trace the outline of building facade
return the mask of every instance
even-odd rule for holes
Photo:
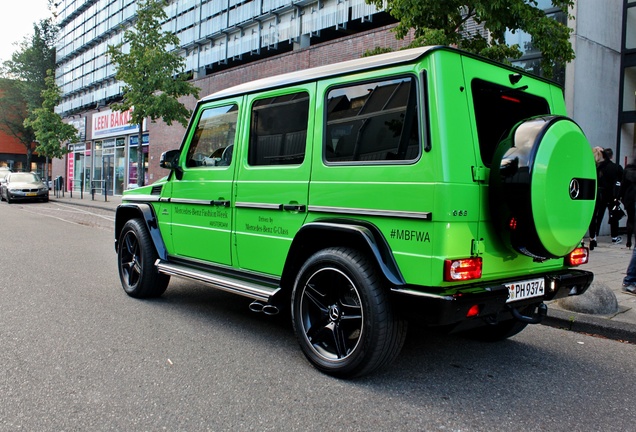
[[[377,47],[400,48],[410,41],[396,41],[391,29],[394,24],[391,17],[360,0],[172,0],[166,10],[168,18],[163,27],[177,35],[182,43],[178,49],[202,96],[232,85],[272,75],[359,57],[366,51]],[[69,188],[89,190],[95,188],[115,195],[136,184],[137,177],[143,173],[147,182],[152,182],[166,174],[158,166],[158,158],[163,151],[179,147],[184,131],[180,125],[167,126],[161,121],[145,125],[142,146],[146,155],[144,167],[137,167],[137,129],[121,125],[122,115],[109,110],[108,105],[119,98],[121,85],[114,77],[116,71],[106,56],[107,46],[121,42],[124,29],[135,19],[136,0],[61,0],[58,6],[58,19],[62,29],[57,49],[57,81],[62,91],[62,101],[57,110],[68,121],[74,122],[82,137],[80,143],[73,145],[66,161],[54,164],[54,175],[64,175]],[[538,4],[549,15],[573,27],[572,43],[577,57],[575,61],[555,71],[555,78],[563,84],[569,113],[585,130],[592,145],[615,148],[618,162],[623,162],[636,154],[634,140],[636,71],[636,0],[577,0],[569,14],[553,8],[550,0],[538,0]],[[515,64],[524,69],[537,72],[541,53],[533,49],[530,37],[522,32],[506,35],[510,43],[519,43],[525,55]],[[184,98],[183,102],[191,109],[197,102],[192,98]]]
[[[175,33],[180,39],[179,53],[185,58],[187,72],[192,72],[196,83],[203,88],[202,95],[207,92],[209,77],[214,74],[246,65],[250,68],[255,61],[283,55],[287,63],[265,70],[252,72],[249,77],[258,78],[269,74],[307,67],[305,63],[285,54],[309,50],[317,43],[340,39],[361,32],[368,32],[385,26],[390,17],[361,0],[172,0],[165,9],[168,17],[162,29]],[[107,47],[121,42],[124,30],[136,16],[136,0],[62,0],[58,5],[58,19],[61,29],[57,50],[56,80],[62,91],[62,102],[56,109],[62,116],[76,122],[85,139],[70,148],[71,152],[64,166],[56,164],[55,175],[66,175],[68,188],[87,190],[97,188],[119,195],[127,187],[135,184],[138,173],[143,171],[147,181],[153,181],[157,175],[148,167],[136,167],[136,131],[117,124],[117,115],[108,109],[108,104],[120,97],[121,84],[114,78],[116,70],[106,55]],[[166,134],[162,126],[150,125],[142,145],[151,163],[166,144],[156,139]],[[318,64],[359,57],[365,50],[345,48],[334,56],[311,60]],[[389,29],[383,28],[381,39],[389,35]],[[369,48],[373,48],[375,41],[371,41]],[[236,75],[248,76],[242,72]]]

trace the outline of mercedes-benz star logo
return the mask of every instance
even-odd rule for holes
[[[572,179],[569,186],[569,193],[570,197],[574,200],[578,198],[580,194],[580,185],[577,179]]]

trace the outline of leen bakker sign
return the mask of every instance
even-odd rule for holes
[[[132,113],[134,108],[130,108],[129,110],[123,112],[108,110],[103,111],[93,114],[92,119],[92,139],[97,139],[119,135],[123,135],[137,133],[139,129],[137,124],[130,124]]]

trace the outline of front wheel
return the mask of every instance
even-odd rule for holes
[[[156,250],[145,225],[141,219],[131,219],[124,226],[118,239],[118,268],[121,282],[125,291],[129,296],[137,298],[149,298],[162,296],[168,285],[170,277],[166,275],[158,273],[155,267],[155,263],[158,257]]]
[[[295,332],[303,353],[316,368],[328,374],[345,378],[350,378],[367,374],[392,362],[399,353],[406,335],[407,323],[395,315],[387,297],[387,292],[372,262],[366,256],[355,250],[347,248],[330,248],[318,252],[309,258],[302,267],[295,282],[292,297],[292,319]]]

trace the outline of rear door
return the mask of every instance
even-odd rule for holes
[[[246,96],[247,120],[242,142],[246,143],[241,152],[235,185],[236,203],[236,254],[238,266],[242,269],[278,276],[282,273],[282,269],[293,238],[306,219],[308,199],[308,185],[311,172],[311,141],[307,138],[313,135],[314,111],[314,84],[265,92]]]
[[[516,124],[523,120],[539,115],[554,114],[550,106],[552,93],[550,83],[516,73],[508,69],[467,57],[462,58],[472,126],[476,149],[478,165],[475,169],[475,180],[480,184],[480,193],[479,238],[482,243],[481,248],[488,265],[484,265],[484,277],[494,278],[519,272],[526,272],[529,268],[538,266],[529,258],[519,256],[515,259],[511,259],[512,254],[501,239],[501,233],[494,223],[490,208],[489,197],[491,193],[489,183],[493,157],[500,142],[505,139]],[[543,268],[560,265],[561,261],[550,261],[542,264]]]

